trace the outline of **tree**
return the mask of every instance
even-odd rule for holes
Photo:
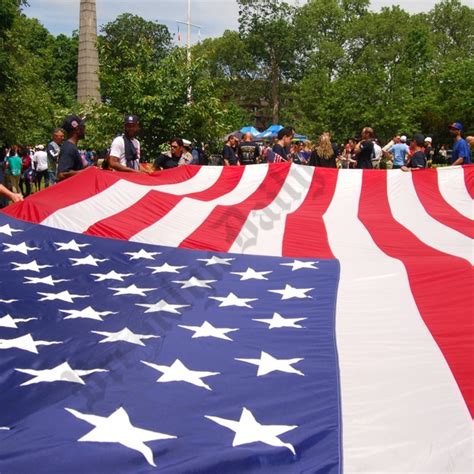
[[[248,48],[254,60],[261,77],[269,81],[270,101],[272,105],[272,115],[273,123],[279,123],[280,115],[282,85],[283,81],[291,79],[296,72],[296,60],[295,55],[297,50],[296,31],[293,24],[295,9],[284,1],[276,0],[238,0],[239,8],[239,29],[242,39],[248,44]]]
[[[171,36],[167,27],[156,22],[148,21],[136,15],[126,13],[117,17],[115,21],[108,23],[102,27],[98,41],[100,61],[100,71],[101,93],[105,100],[110,102],[117,107],[125,111],[131,104],[127,99],[127,90],[131,76],[139,79],[155,72],[161,60],[167,56],[171,50]]]

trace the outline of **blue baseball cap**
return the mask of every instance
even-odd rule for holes
[[[454,129],[460,131],[462,131],[463,127],[461,123],[459,122],[455,122],[448,126],[449,129]]]

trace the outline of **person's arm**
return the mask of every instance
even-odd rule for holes
[[[139,173],[142,171],[133,169],[121,164],[120,162],[120,158],[116,156],[110,155],[109,160],[109,168],[112,169],[116,171],[127,172]]]
[[[464,157],[460,156],[457,160],[452,163],[451,166],[453,166],[460,165],[464,163]]]
[[[8,199],[15,203],[18,202],[23,201],[23,196],[20,194],[11,192],[11,191],[7,189],[4,185],[0,184],[0,195],[4,196]]]
[[[78,174],[83,171],[83,169],[81,170],[71,170],[62,172],[58,172],[58,181],[60,181],[66,179],[75,175]]]

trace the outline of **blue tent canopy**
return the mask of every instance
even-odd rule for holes
[[[259,135],[259,138],[272,138],[276,137],[279,131],[284,128],[283,126],[279,125],[273,125]]]
[[[303,135],[298,134],[294,134],[294,140],[303,141],[307,141],[308,139],[308,137]]]
[[[255,127],[251,126],[245,126],[239,131],[243,134],[250,133],[255,137],[260,135],[260,133]]]

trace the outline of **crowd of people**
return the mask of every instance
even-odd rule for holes
[[[383,147],[375,136],[372,128],[366,126],[359,137],[351,137],[344,144],[338,145],[332,141],[331,132],[324,132],[314,146],[310,141],[294,140],[294,131],[290,126],[280,130],[273,143],[259,143],[247,132],[240,141],[236,135],[231,135],[225,144],[222,155],[224,165],[243,165],[267,162],[290,162],[317,167],[369,169],[379,168],[383,158],[387,168],[407,170],[431,167],[435,154],[435,148],[431,137],[426,137],[421,134],[415,134],[410,141],[405,135],[395,135],[390,142]],[[467,164],[471,163],[471,148],[474,148],[474,137],[462,138],[462,126],[458,121],[448,126],[453,138],[453,148],[449,156],[445,144],[441,145],[437,153],[443,160],[451,165]]]
[[[263,163],[277,163],[288,162],[315,167],[368,169],[379,168],[383,159],[386,168],[400,169],[406,171],[431,167],[435,153],[433,139],[415,133],[410,140],[404,135],[395,135],[389,143],[382,147],[372,128],[364,127],[360,136],[348,138],[344,144],[338,145],[333,141],[330,132],[324,132],[314,146],[309,140],[295,139],[295,130],[291,127],[283,127],[274,138],[262,140],[248,133],[242,135],[232,134],[226,137],[221,155],[210,159],[206,146],[196,147],[189,141],[179,137],[170,140],[168,151],[159,154],[150,164],[142,159],[140,140],[136,139],[140,128],[139,118],[135,115],[125,115],[123,133],[113,139],[109,150],[99,153],[89,150],[79,150],[78,143],[85,138],[86,123],[80,116],[72,115],[65,118],[60,128],[55,129],[47,146],[24,147],[12,146],[0,155],[0,196],[16,203],[32,193],[75,175],[89,166],[99,166],[107,170],[134,173],[148,173],[185,165],[203,165],[242,166]],[[447,126],[454,141],[450,155],[444,144],[440,146],[437,154],[451,165],[471,164],[471,151],[474,147],[474,137],[470,136],[464,139],[462,135],[463,127],[461,123],[455,122]]]

